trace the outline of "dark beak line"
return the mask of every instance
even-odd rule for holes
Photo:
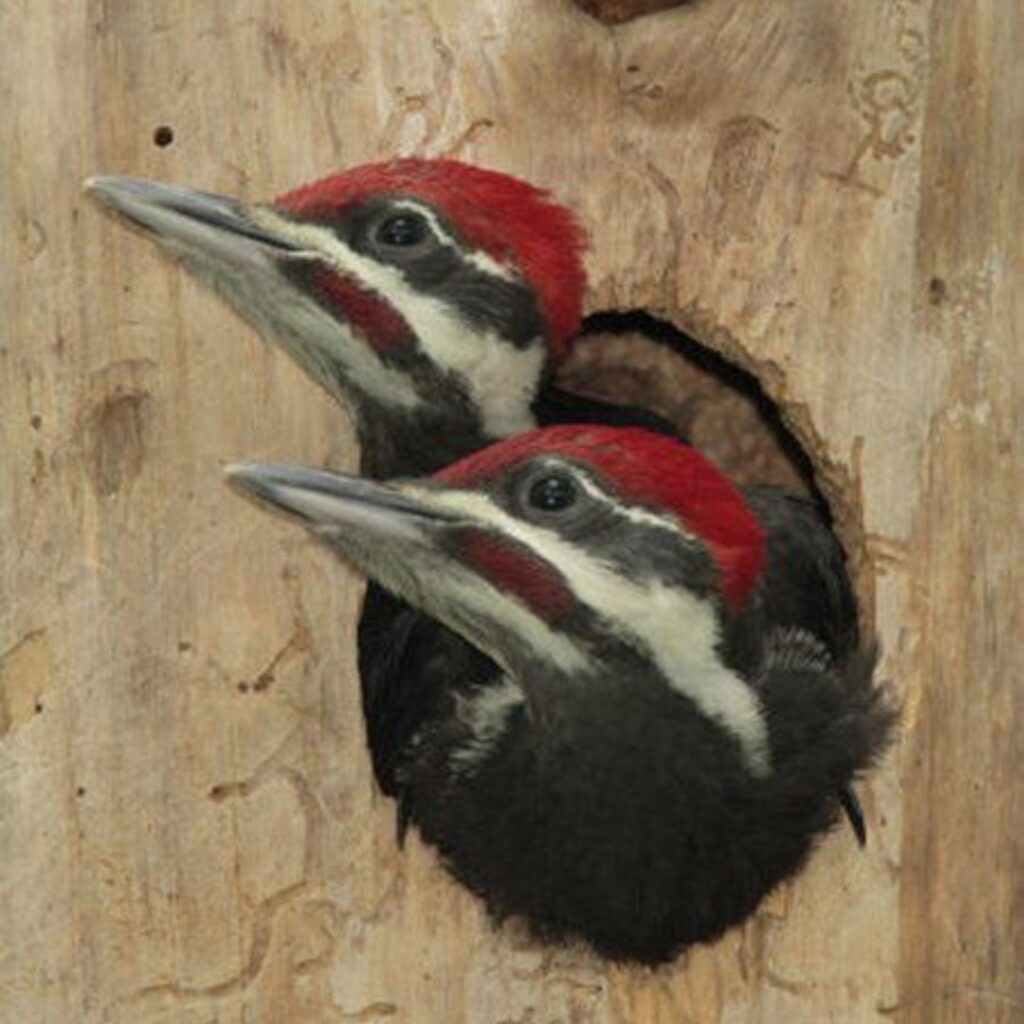
[[[318,495],[337,501],[337,524],[345,523],[344,509],[358,507],[368,513],[380,513],[383,519],[423,525],[451,525],[464,520],[459,515],[435,508],[376,482],[298,466],[249,462],[229,466],[225,471],[229,483],[238,489],[288,513],[308,521],[329,523],[330,519],[303,508],[293,495]]]
[[[301,251],[300,247],[283,237],[263,228],[249,220],[241,203],[228,197],[135,178],[112,176],[98,176],[87,179],[85,189],[106,205],[132,220],[151,227],[137,211],[147,208],[164,211],[214,228],[233,235],[247,238],[274,249],[289,252]]]

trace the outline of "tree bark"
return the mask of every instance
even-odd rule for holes
[[[1001,0],[883,0],[869,5],[801,0],[714,0],[610,30],[566,2],[461,0],[244,2],[7,0],[0,8],[2,128],[0,363],[0,1021],[99,1024],[402,1022],[650,1024],[708,1022],[1003,1024],[1024,1019],[1022,711],[1022,423],[1021,275],[1024,7]],[[354,467],[354,437],[343,413],[201,286],[82,197],[83,177],[123,172],[259,199],[340,167],[403,153],[457,156],[541,182],[578,210],[591,230],[589,309],[644,309],[670,320],[757,374],[810,454],[857,564],[861,593],[904,703],[902,742],[862,790],[871,832],[865,853],[838,830],[746,926],[656,972],[609,966],[581,950],[541,950],[512,928],[496,929],[415,838],[397,850],[392,805],[374,793],[361,728],[353,637],[362,584],[297,530],[239,502],[221,483],[221,464],[247,456]]]

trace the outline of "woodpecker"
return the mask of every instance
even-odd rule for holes
[[[371,476],[424,475],[502,438],[543,425],[571,423],[640,426],[671,434],[672,427],[646,410],[618,406],[565,393],[551,383],[551,371],[565,355],[579,327],[585,279],[582,258],[585,238],[572,213],[541,190],[516,178],[451,160],[406,159],[357,167],[287,193],[270,204],[256,204],[138,179],[99,176],[86,182],[91,194],[150,234],[290,355],[314,380],[355,413],[364,473]],[[370,585],[359,627],[359,665],[370,750],[378,784],[401,802],[401,753],[453,668],[475,678],[499,678],[491,661],[452,632]],[[857,648],[857,612],[841,549],[814,504],[773,487],[749,488],[746,498],[768,532],[769,559],[762,601],[778,625],[803,629],[816,637],[833,660],[841,662]],[[857,839],[865,842],[863,815],[852,791],[842,797]]]
[[[270,204],[244,204],[234,199],[160,183],[121,177],[93,177],[85,183],[90,194],[149,234],[295,360],[309,376],[354,412],[363,472],[376,476],[428,473],[493,441],[545,423],[592,420],[668,429],[663,420],[639,408],[624,409],[564,392],[550,384],[550,368],[564,356],[580,325],[585,274],[581,259],[586,237],[570,210],[553,202],[546,192],[514,177],[450,160],[405,159],[357,167],[285,194]]]
[[[712,940],[750,914],[769,890],[799,868],[815,841],[837,819],[837,795],[874,762],[890,737],[893,715],[884,690],[872,684],[873,656],[861,650],[837,665],[810,631],[774,625],[765,605],[766,534],[754,510],[733,485],[695,450],[649,430],[562,425],[522,434],[464,458],[429,479],[381,483],[301,467],[248,463],[228,470],[234,486],[302,522],[353,566],[456,632],[491,659],[500,676],[487,682],[453,673],[407,742],[403,796],[406,812],[459,880],[483,898],[492,916],[522,918],[544,941],[584,940],[606,957],[657,965],[692,943]]]

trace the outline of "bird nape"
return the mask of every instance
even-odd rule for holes
[[[302,521],[349,563],[457,632],[491,659],[500,675],[486,683],[452,674],[409,736],[401,762],[405,811],[459,879],[482,896],[494,917],[519,916],[544,940],[583,939],[607,957],[655,964],[744,920],[772,887],[798,869],[818,836],[836,821],[839,794],[881,754],[892,731],[893,713],[884,691],[872,683],[873,655],[856,651],[838,665],[810,631],[773,624],[762,591],[767,559],[765,530],[740,491],[692,449],[645,430],[585,426],[542,429],[490,446],[426,480],[379,483],[293,466],[242,464],[229,471],[235,486]]]

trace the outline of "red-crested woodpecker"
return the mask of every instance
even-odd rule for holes
[[[693,449],[645,430],[565,425],[524,434],[469,456],[428,480],[381,483],[293,466],[242,464],[228,471],[235,486],[300,520],[353,566],[454,630],[492,659],[499,677],[486,683],[454,674],[408,740],[403,799],[408,813],[458,878],[482,896],[493,916],[521,915],[544,940],[583,938],[605,956],[654,964],[743,920],[777,883],[799,868],[817,836],[837,819],[837,797],[884,749],[894,718],[884,692],[871,683],[873,657],[853,656],[837,666],[810,631],[774,625],[764,607],[766,531],[741,493]]]
[[[492,441],[541,425],[584,422],[669,429],[650,413],[568,395],[552,385],[549,371],[563,357],[579,325],[585,276],[581,256],[585,237],[571,212],[525,181],[455,161],[406,159],[357,167],[290,192],[270,204],[256,204],[136,179],[100,177],[86,183],[93,195],[154,237],[284,350],[318,383],[355,412],[364,472],[374,476],[417,475],[434,471]],[[370,749],[380,787],[404,803],[404,764],[409,740],[453,674],[497,681],[497,669],[478,650],[416,611],[370,587],[359,627],[359,660]],[[768,558],[759,601],[776,626],[796,628],[815,638],[834,662],[844,661],[858,646],[857,612],[841,549],[813,503],[765,486],[744,492],[767,534]],[[851,791],[841,796],[859,840],[865,838],[861,811]]]
[[[376,476],[429,472],[488,443],[544,423],[597,419],[656,426],[657,418],[641,410],[622,410],[561,392],[548,382],[549,368],[563,356],[579,327],[585,276],[581,258],[585,237],[571,212],[534,186],[513,177],[454,161],[408,159],[358,167],[296,190],[268,204],[254,204],[159,183],[119,177],[94,177],[85,186],[94,197],[143,229],[285,351],[322,387],[353,410],[361,445],[362,471]]]

